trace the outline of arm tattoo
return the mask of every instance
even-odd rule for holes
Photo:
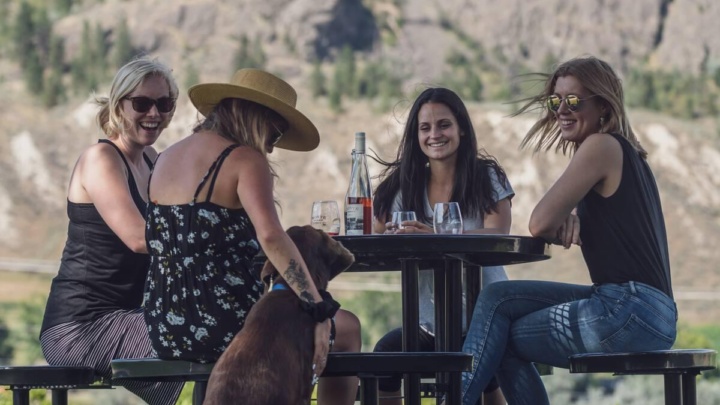
[[[299,264],[293,259],[291,259],[288,267],[284,273],[283,276],[287,283],[296,285],[300,291],[300,298],[305,300],[308,302],[313,303],[315,302],[311,294],[307,291],[310,284],[304,273],[303,273]]]

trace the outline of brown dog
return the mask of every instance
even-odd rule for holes
[[[315,320],[301,308],[300,300],[293,290],[287,289],[268,291],[266,286],[266,292],[250,311],[242,328],[216,363],[209,379],[204,405],[250,404],[255,405],[309,405],[312,387]],[[286,231],[298,248],[318,289],[326,289],[329,281],[350,266],[354,261],[353,254],[325,233],[308,226],[300,227],[294,226]],[[275,275],[274,284],[284,283],[276,269],[267,261],[262,271],[262,277]]]

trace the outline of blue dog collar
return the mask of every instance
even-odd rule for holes
[[[289,290],[289,288],[284,284],[273,284],[273,286],[271,290],[269,291],[282,290]]]

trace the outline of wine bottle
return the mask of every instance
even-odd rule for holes
[[[367,163],[365,152],[365,132],[357,132],[355,135],[355,147],[352,153],[352,167],[349,185],[345,198],[345,229],[347,235],[359,235],[372,233],[372,201],[370,180],[368,172]]]

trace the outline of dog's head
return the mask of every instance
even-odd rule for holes
[[[286,231],[297,247],[307,266],[314,283],[318,289],[327,289],[328,282],[350,266],[354,261],[354,255],[340,243],[322,231],[308,225],[304,226],[293,226]],[[281,278],[282,274],[267,259],[261,272],[261,280],[267,280],[274,274]]]

